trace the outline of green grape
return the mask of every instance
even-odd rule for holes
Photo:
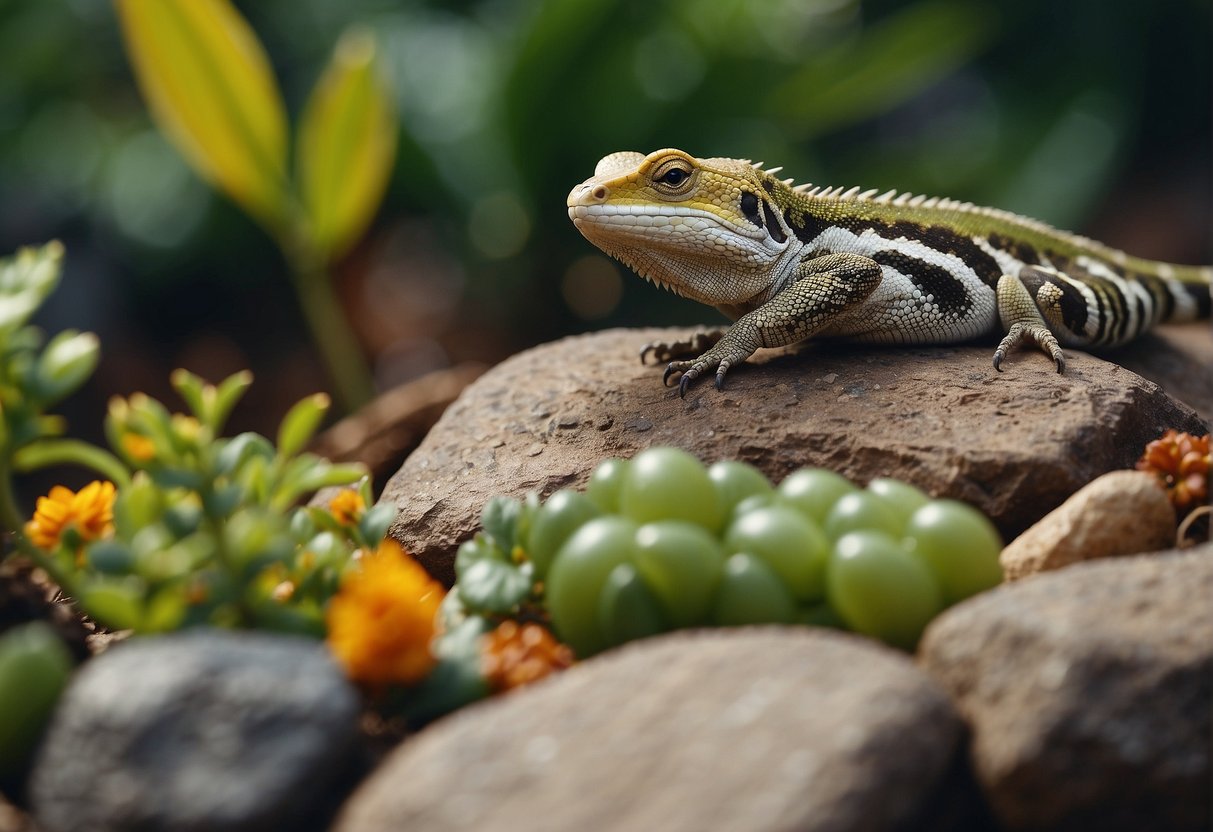
[[[941,609],[940,589],[928,568],[909,553],[893,538],[882,532],[868,530],[846,533],[836,542],[828,571],[828,602],[851,630],[879,639],[891,645],[909,650],[915,647],[925,626]]]
[[[784,583],[798,601],[809,601],[819,599],[824,595],[825,573],[829,549],[829,542],[815,524],[790,506],[773,505],[755,509],[737,517],[724,535],[725,550],[730,553],[746,552],[760,558]]]
[[[951,500],[935,500],[918,509],[910,518],[905,530],[905,544],[909,551],[923,561],[931,570],[942,587],[945,604],[952,604],[999,584],[1003,577],[999,557],[1002,547],[1000,536],[990,521],[981,513],[967,504]]]
[[[877,494],[866,491],[855,491],[840,498],[828,514],[824,526],[825,533],[832,540],[836,541],[849,532],[868,530],[880,531],[894,537],[900,537],[903,525],[894,510]]]
[[[725,562],[722,578],[712,609],[712,620],[717,624],[727,626],[772,623],[793,624],[797,615],[795,604],[784,584],[761,559],[745,553],[731,555]]]
[[[599,597],[609,575],[618,564],[631,562],[636,528],[633,522],[618,516],[604,516],[590,520],[580,528],[563,544],[550,567],[546,584],[546,605],[557,633],[581,657],[589,656],[609,646],[607,638],[600,628],[597,615]]]
[[[893,512],[903,526],[914,512],[930,501],[930,496],[921,490],[910,484],[891,478],[875,478],[868,485],[866,490],[879,496]]]
[[[600,506],[584,494],[570,489],[561,489],[550,496],[533,518],[526,542],[526,554],[534,565],[536,576],[541,579],[545,577],[558,550],[569,537],[581,526],[601,513]]]
[[[726,517],[732,514],[735,507],[747,498],[757,495],[771,494],[773,489],[771,484],[760,470],[750,464],[733,460],[721,460],[708,467],[708,475],[716,489],[722,513]]]
[[[662,614],[659,602],[631,564],[621,563],[614,567],[607,578],[598,601],[598,625],[609,647],[633,640],[648,637],[665,631],[669,628]]]
[[[682,450],[670,447],[656,447],[643,450],[631,460],[623,481],[619,497],[619,512],[639,523],[670,519],[693,522],[715,532],[723,525],[724,520],[714,486],[702,464],[694,457]]]
[[[801,468],[788,475],[779,485],[778,492],[785,502],[800,511],[816,523],[819,527],[823,527],[829,511],[841,497],[857,490],[855,485],[845,478],[833,472],[819,468]]]
[[[727,526],[731,526],[739,517],[756,509],[778,505],[786,505],[777,491],[773,490],[767,493],[751,495],[738,502],[730,514]]]
[[[684,627],[703,623],[706,619],[723,570],[724,554],[717,539],[700,526],[682,521],[659,521],[642,526],[637,532],[634,559],[636,568],[660,602],[673,627]]]
[[[621,487],[629,465],[627,460],[609,458],[599,463],[591,474],[587,482],[585,493],[604,513],[617,513],[619,509],[619,498]]]

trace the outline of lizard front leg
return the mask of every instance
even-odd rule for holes
[[[826,327],[837,315],[862,303],[880,283],[882,272],[880,265],[868,257],[841,253],[815,258],[799,264],[791,283],[757,308],[741,316],[711,348],[695,359],[670,362],[663,376],[663,383],[668,384],[672,374],[682,373],[678,383],[680,397],[684,396],[690,384],[705,371],[716,369],[715,383],[718,390],[722,389],[725,376],[731,367],[744,361],[760,347],[777,347],[800,342]]]
[[[1031,340],[1054,360],[1058,373],[1063,373],[1065,366],[1064,354],[1045,317],[1049,317],[1057,326],[1061,320],[1059,291],[1053,284],[1036,280],[1038,287],[1034,297],[1025,284],[1024,278],[1044,277],[1040,271],[1027,265],[1018,275],[1003,274],[997,285],[997,307],[1002,324],[1007,333],[998,346],[993,357],[993,366],[998,372],[1008,352],[1022,340]]]

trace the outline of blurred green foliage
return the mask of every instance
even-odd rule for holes
[[[1211,60],[1208,0],[1162,2],[943,0],[682,0],[452,0],[448,2],[263,0],[236,3],[266,46],[293,122],[298,119],[331,53],[335,34],[355,22],[373,30],[394,83],[401,133],[394,178],[371,232],[336,268],[339,292],[384,386],[465,359],[495,360],[523,346],[566,333],[619,324],[699,322],[712,312],[657,292],[595,253],[567,221],[563,198],[607,152],[677,146],[701,156],[730,154],[781,165],[800,181],[919,191],[989,203],[1088,232],[1142,255],[1192,261],[1209,259]],[[150,390],[178,363],[214,378],[249,365],[267,382],[247,420],[264,431],[285,402],[315,389],[317,366],[283,275],[288,268],[265,234],[196,178],[150,124],[123,55],[112,7],[92,0],[0,3],[0,250],[59,236],[71,250],[62,297],[47,312],[57,323],[96,330],[111,350],[96,383],[105,391]]]

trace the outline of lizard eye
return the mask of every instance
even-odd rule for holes
[[[688,176],[687,172],[676,167],[671,169],[660,177],[660,181],[672,187],[676,187],[682,184]]]

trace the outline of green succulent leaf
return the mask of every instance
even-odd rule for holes
[[[457,585],[460,597],[470,611],[504,614],[516,609],[529,595],[533,585],[529,570],[510,563],[483,557],[464,570]]]
[[[325,393],[317,393],[300,401],[287,413],[280,425],[277,438],[278,453],[284,457],[292,456],[303,449],[313,436],[331,405],[331,399]]]
[[[508,562],[508,556],[496,543],[493,539],[483,534],[478,534],[473,538],[461,544],[457,551],[455,561],[455,569],[457,580],[461,580],[464,573],[476,563],[482,560],[494,560],[504,563]]]
[[[56,241],[39,248],[25,248],[18,251],[16,255],[0,260],[0,338],[6,337],[26,323],[58,283],[64,251],[62,244]]]
[[[77,389],[92,374],[98,362],[100,350],[99,340],[95,334],[66,330],[55,336],[42,352],[33,375],[32,394],[45,406],[59,401]]]
[[[489,500],[483,508],[481,516],[481,525],[487,535],[491,537],[498,547],[507,553],[511,551],[517,542],[519,521],[523,512],[523,503],[511,498],[499,496]]]

